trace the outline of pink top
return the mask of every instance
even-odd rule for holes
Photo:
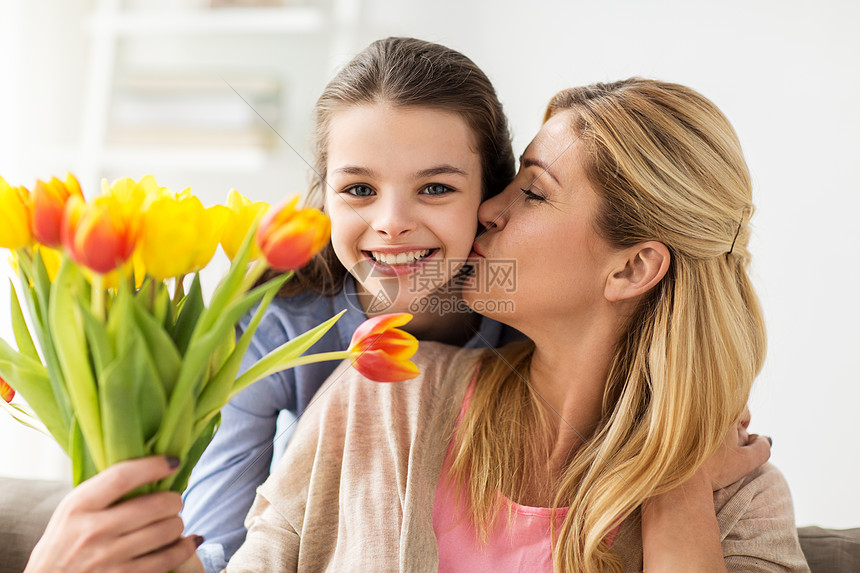
[[[438,545],[440,573],[460,571],[501,573],[509,571],[552,572],[551,508],[525,506],[503,498],[513,509],[509,522],[507,508],[502,508],[490,532],[487,543],[481,546],[469,517],[468,508],[463,496],[457,505],[457,490],[445,478],[450,468],[450,453],[454,442],[452,438],[441,477],[438,482],[433,506],[433,523]],[[477,376],[477,371],[467,390],[457,423],[461,422],[470,401]],[[556,513],[556,533],[560,528],[568,508],[557,508]],[[617,533],[618,527],[607,536],[607,542],[611,545]]]

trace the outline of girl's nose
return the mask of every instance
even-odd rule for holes
[[[417,224],[414,213],[414,209],[402,198],[389,193],[389,196],[377,202],[377,210],[371,225],[378,234],[389,240],[401,238],[416,228]]]

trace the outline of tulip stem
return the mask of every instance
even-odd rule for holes
[[[104,283],[104,276],[98,273],[93,273],[91,284],[91,308],[92,312],[97,319],[102,322],[105,322],[104,309],[105,302]]]
[[[238,292],[243,294],[251,290],[256,283],[269,267],[262,259],[254,262],[243,280],[242,286]]]

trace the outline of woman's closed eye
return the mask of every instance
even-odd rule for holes
[[[454,192],[452,188],[442,184],[429,184],[422,189],[421,194],[433,196],[442,196]]]
[[[521,190],[525,195],[525,200],[528,202],[544,202],[546,199],[542,196],[538,194],[533,192],[531,189],[521,188]]]

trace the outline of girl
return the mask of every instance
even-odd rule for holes
[[[341,70],[324,90],[315,107],[315,179],[307,202],[324,209],[332,219],[332,243],[309,265],[288,282],[263,319],[245,360],[249,365],[276,347],[344,309],[350,310],[314,348],[317,353],[347,348],[352,332],[368,316],[388,312],[413,312],[414,318],[407,327],[418,338],[469,347],[497,346],[514,339],[516,332],[459,306],[460,292],[455,279],[468,256],[477,231],[477,210],[481,201],[501,191],[513,176],[513,156],[506,118],[490,81],[472,61],[452,49],[415,39],[391,38],[374,42]],[[183,517],[188,531],[203,535],[207,541],[198,551],[208,571],[219,571],[245,538],[244,520],[258,487],[269,476],[278,415],[283,410],[300,417],[337,363],[308,365],[276,374],[249,387],[223,409],[220,429],[192,473],[184,499]]]

